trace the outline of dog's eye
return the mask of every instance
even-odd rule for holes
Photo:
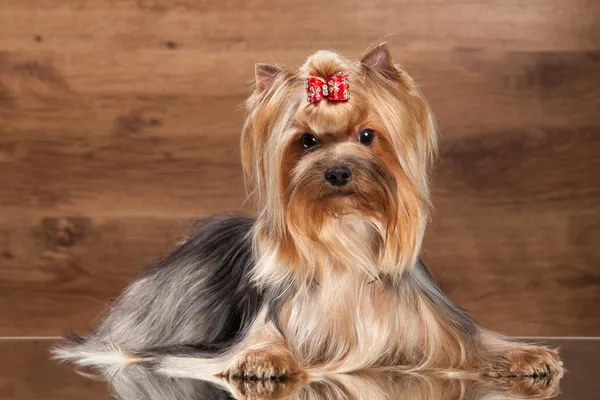
[[[364,145],[368,146],[371,145],[375,137],[375,133],[373,130],[369,129],[363,129],[359,134],[359,142]]]
[[[314,135],[309,133],[306,133],[301,136],[300,140],[301,146],[305,149],[309,149],[317,145],[318,144],[318,140],[317,139]]]

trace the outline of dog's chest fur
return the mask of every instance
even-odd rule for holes
[[[379,281],[369,281],[365,275],[346,272],[337,274],[331,273],[311,288],[297,292],[286,300],[281,307],[278,317],[278,325],[291,348],[304,365],[338,364],[340,369],[349,370],[375,364],[398,362],[399,358],[412,357],[407,351],[414,352],[420,339],[422,331],[418,314],[419,302],[393,289],[390,283]]]

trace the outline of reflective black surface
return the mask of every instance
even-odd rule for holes
[[[350,374],[315,377],[308,380],[226,380],[216,379],[209,381],[182,379],[170,379],[152,373],[145,369],[136,366],[123,373],[111,377],[110,385],[115,396],[124,400],[189,400],[212,399],[286,399],[309,400],[328,399],[332,400],[357,399],[383,400],[388,399],[462,399],[466,400],[485,399],[520,399],[549,398],[557,395],[559,388],[559,381],[554,379],[533,379],[487,380],[452,372],[421,373],[359,372]]]
[[[445,372],[421,374],[403,374],[364,372],[351,375],[330,376],[314,378],[308,381],[228,381],[210,377],[208,381],[169,378],[155,374],[140,366],[131,366],[123,372],[106,377],[78,375],[70,365],[61,365],[49,360],[49,348],[57,342],[51,340],[17,340],[5,339],[0,341],[0,400],[33,400],[37,399],[54,400],[99,400],[117,397],[126,400],[151,400],[249,399],[371,399],[442,400],[555,398],[561,400],[600,400],[600,340],[578,339],[539,341],[562,349],[561,355],[568,371],[561,380],[545,379],[481,380],[472,375]]]

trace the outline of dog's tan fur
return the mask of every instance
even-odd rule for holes
[[[429,169],[437,151],[437,134],[433,115],[425,99],[409,75],[393,63],[387,46],[381,45],[369,51],[358,61],[351,61],[334,52],[320,51],[311,56],[297,73],[277,66],[257,65],[257,88],[247,102],[248,116],[242,138],[242,160],[247,180],[261,213],[253,233],[257,262],[252,277],[257,285],[287,285],[287,296],[275,318],[275,323],[285,343],[294,356],[294,367],[315,371],[346,372],[375,366],[400,364],[417,368],[483,368],[491,374],[508,374],[515,371],[562,370],[556,353],[549,349],[523,346],[506,340],[481,328],[470,338],[458,330],[423,293],[403,283],[403,277],[417,262],[430,209]],[[303,90],[303,77],[312,76],[324,78],[341,73],[348,74],[351,87],[351,99],[345,102],[306,103]],[[352,169],[352,193],[347,196],[329,196],[322,175],[325,168],[338,163],[348,164]],[[300,135],[308,131],[319,138],[320,144],[315,151],[306,151],[299,146]],[[378,136],[370,148],[357,143],[357,134],[364,128],[373,129]],[[525,367],[522,355],[533,351],[537,357],[525,357],[530,361]],[[499,360],[511,360],[500,367]]]
[[[259,211],[256,219],[228,216],[213,219],[164,260],[143,274],[127,288],[88,337],[70,336],[71,343],[54,349],[55,357],[110,374],[132,365],[146,365],[159,373],[175,377],[201,377],[212,376],[268,378],[283,376],[315,377],[368,369],[426,370],[449,369],[475,370],[493,377],[515,376],[562,375],[562,365],[555,350],[519,343],[493,333],[480,326],[441,292],[418,257],[430,211],[429,171],[437,151],[437,132],[431,109],[409,75],[393,63],[387,46],[379,45],[354,62],[332,51],[318,51],[297,71],[261,64],[256,67],[256,88],[247,103],[248,114],[242,137],[242,162],[248,186]],[[309,75],[325,79],[336,74],[348,74],[351,95],[348,101],[306,102],[303,79]],[[349,175],[343,185],[326,180],[326,170],[342,165]],[[360,142],[360,133],[367,129],[374,141]],[[309,133],[314,147],[301,144]]]
[[[227,380],[218,384],[234,394],[236,399],[259,399],[318,400],[367,399],[371,400],[410,399],[429,400],[434,399],[445,400],[468,399],[490,400],[545,399],[555,397],[559,392],[558,379],[545,380],[521,379],[504,381],[500,380],[484,380],[465,374],[458,373],[451,376],[441,373],[414,373],[408,374],[360,372],[355,374],[333,375],[305,382],[297,380],[278,381],[274,380],[263,381],[253,380]]]

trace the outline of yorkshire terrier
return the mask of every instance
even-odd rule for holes
[[[441,292],[419,257],[430,208],[429,170],[437,150],[436,123],[428,104],[410,76],[393,62],[387,46],[383,43],[371,49],[359,60],[350,60],[333,51],[317,51],[297,72],[276,65],[256,64],[254,90],[247,102],[247,115],[241,139],[242,163],[247,183],[259,209],[256,219],[224,215],[206,220],[199,232],[130,285],[112,306],[107,315],[87,337],[70,336],[71,344],[55,349],[56,358],[108,372],[141,363],[161,374],[177,377],[216,376],[266,378],[301,376],[311,377],[369,369],[439,370],[452,369],[476,371],[489,377],[562,375],[562,364],[555,350],[512,340],[486,330]]]

